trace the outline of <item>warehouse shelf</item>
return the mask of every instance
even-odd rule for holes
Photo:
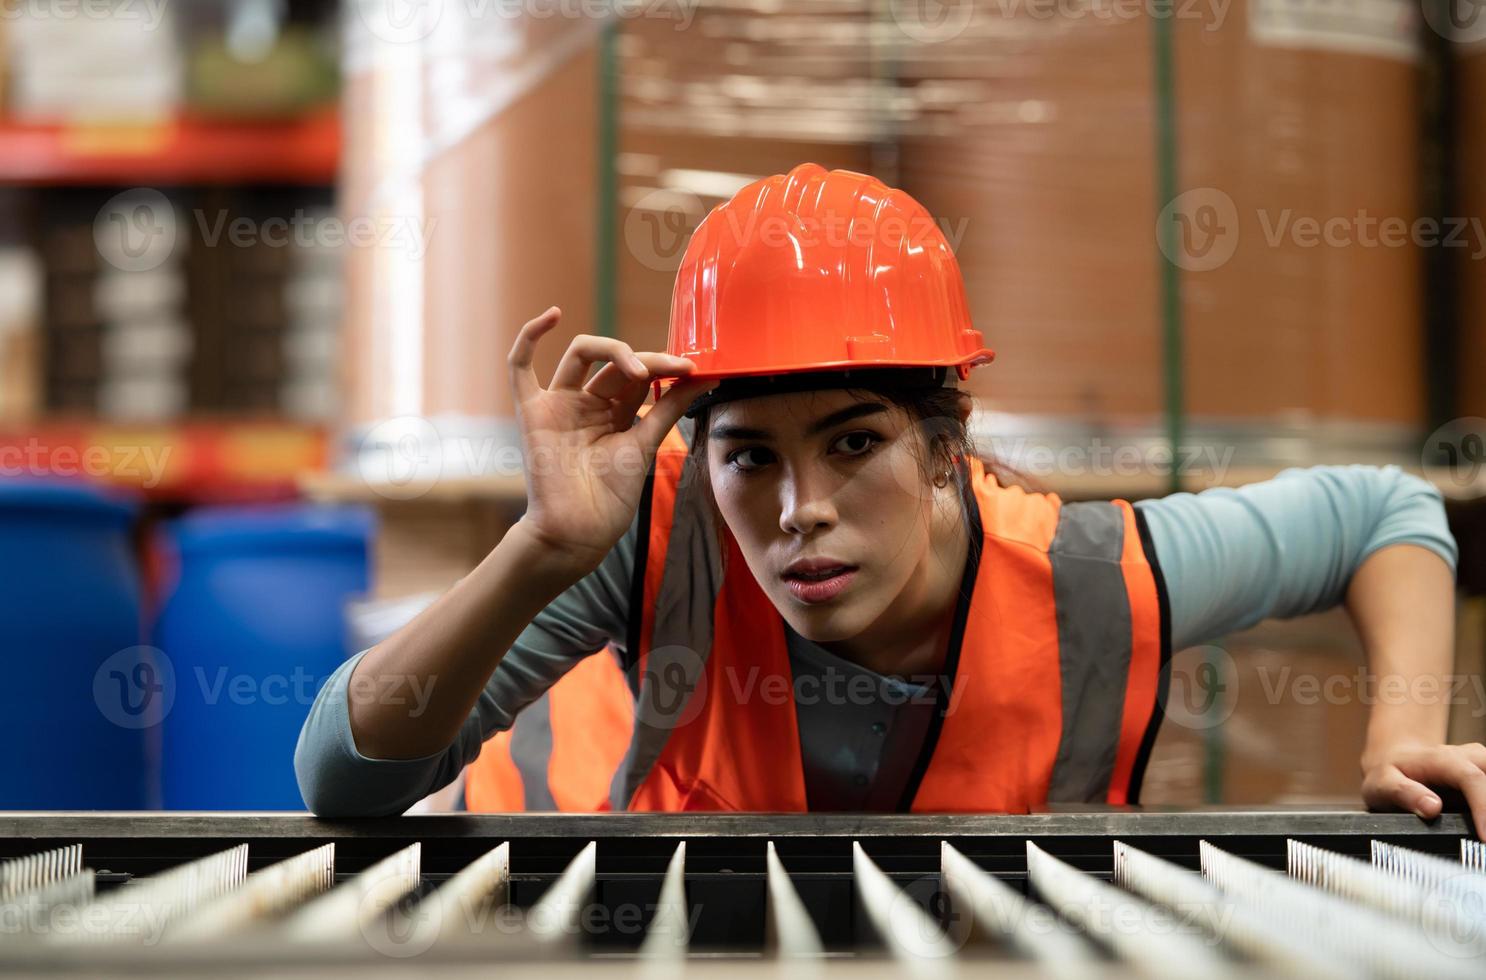
[[[223,421],[131,425],[82,421],[56,421],[33,426],[0,428],[0,473],[83,477],[136,490],[149,498],[194,503],[280,499],[298,497],[298,482],[305,472],[325,468],[328,456],[328,435],[322,427],[279,421]]]
[[[71,122],[53,124],[0,120],[0,183],[28,185],[53,184],[234,184],[260,182],[317,185],[334,183],[338,171],[341,142],[339,118],[334,109],[294,119],[256,122],[228,121],[184,117],[140,124]]]

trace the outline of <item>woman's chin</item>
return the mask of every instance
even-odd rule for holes
[[[790,598],[785,598],[790,608],[782,614],[793,630],[802,637],[815,643],[822,644],[847,640],[859,634],[865,627],[865,619],[860,613],[860,603],[803,605]]]

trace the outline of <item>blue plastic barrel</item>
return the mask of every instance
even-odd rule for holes
[[[368,590],[372,514],[362,508],[293,506],[200,509],[170,524],[166,536],[167,564],[176,563],[178,578],[156,625],[156,645],[164,652],[174,679],[174,698],[163,722],[163,804],[166,809],[304,809],[293,767],[293,749],[316,692],[348,654],[345,605]]]
[[[156,687],[147,649],[142,647],[141,582],[131,534],[137,509],[120,495],[74,480],[6,479],[0,481],[0,644],[4,651],[4,709],[0,716],[4,763],[0,763],[0,809],[137,809],[156,805],[157,775],[149,755]]]

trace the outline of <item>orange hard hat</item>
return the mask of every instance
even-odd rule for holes
[[[936,220],[908,194],[865,174],[804,163],[786,173],[757,180],[708,213],[691,238],[675,279],[667,353],[690,358],[698,367],[690,376],[709,379],[828,372],[881,375],[886,368],[951,368],[962,381],[974,366],[990,362],[994,355],[971,324],[960,267]]]

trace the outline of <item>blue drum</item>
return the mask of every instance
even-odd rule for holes
[[[360,508],[292,505],[269,507],[204,508],[171,523],[165,536],[166,562],[177,566],[176,582],[157,622],[156,641],[170,674],[173,698],[163,720],[163,802],[166,809],[304,809],[292,763],[298,733],[320,686],[349,653],[345,612],[347,601],[364,596],[369,587],[369,544],[374,524],[371,512]]]
[[[141,582],[133,539],[136,505],[121,495],[73,480],[0,479],[0,565],[4,570],[0,599],[0,635],[7,663],[0,727],[5,763],[0,764],[0,809],[137,809],[158,805],[158,781],[150,755],[160,687],[148,647],[142,646]]]

